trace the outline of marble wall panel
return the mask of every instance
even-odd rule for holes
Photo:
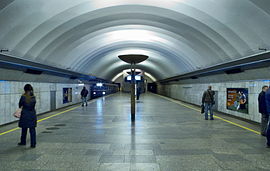
[[[18,120],[12,116],[14,112],[18,107],[19,100],[21,96],[24,92],[23,88],[25,84],[29,84],[28,83],[32,85],[34,89],[34,93],[36,97],[36,108],[37,114],[38,114],[50,111],[50,91],[56,91],[56,107],[59,108],[78,103],[81,101],[80,96],[80,91],[81,91],[83,87],[81,85],[77,84],[70,84],[50,83],[28,82],[5,81],[0,81],[0,125],[6,124]],[[63,88],[68,88],[68,87],[72,88],[72,101],[71,103],[63,104]]]
[[[207,89],[208,85],[212,85],[213,90],[218,92],[218,110],[225,113],[243,118],[257,122],[260,122],[261,116],[258,110],[258,101],[257,99],[263,85],[268,85],[270,84],[269,80],[255,80],[253,81],[246,81],[217,83],[201,84],[177,84],[163,85],[159,85],[158,89],[158,93],[163,95],[184,101],[192,104],[201,105],[201,99],[204,91]],[[240,113],[236,111],[227,110],[226,106],[227,98],[227,88],[248,88],[249,92],[249,114]]]

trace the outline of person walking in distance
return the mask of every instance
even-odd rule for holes
[[[266,136],[266,132],[268,120],[269,116],[268,116],[266,107],[265,92],[267,91],[268,87],[269,86],[264,86],[263,85],[262,90],[259,95],[258,98],[259,109],[259,113],[261,113],[261,134],[262,136]]]
[[[208,110],[210,113],[210,120],[214,120],[213,115],[213,113],[212,108],[215,103],[214,98],[215,93],[216,92],[212,91],[212,87],[210,86],[207,87],[209,88],[205,91],[204,92],[202,98],[202,105],[206,106],[205,107],[205,120],[208,120]]]
[[[87,107],[87,101],[88,89],[87,91],[86,87],[83,87],[82,91],[81,92],[82,106],[83,107],[85,103]]]
[[[136,97],[137,95],[137,99],[138,101],[141,93],[141,88],[139,87],[137,87],[137,92]]]
[[[22,108],[21,115],[19,121],[19,126],[22,130],[21,135],[21,141],[17,144],[20,145],[26,145],[26,140],[27,132],[28,128],[30,132],[31,146],[31,148],[35,148],[36,146],[36,129],[35,129],[37,125],[37,118],[35,109],[36,99],[34,95],[33,88],[30,84],[26,84],[24,87],[24,89],[25,93],[21,96],[19,103],[19,108]]]

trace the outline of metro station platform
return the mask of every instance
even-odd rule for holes
[[[40,116],[37,131],[37,147],[33,149],[29,147],[29,138],[26,146],[17,146],[20,136],[20,129],[10,130],[17,127],[17,123],[0,127],[0,171],[75,171],[104,170],[127,171],[131,170],[146,171],[156,171],[205,170],[209,171],[224,170],[251,170],[270,170],[270,149],[265,148],[265,138],[258,134],[259,127],[254,125],[225,116],[219,115],[213,121],[204,119],[196,107],[171,100],[152,94],[143,94],[137,104],[136,122],[133,126],[130,121],[130,94],[116,94],[110,96],[97,99],[90,102],[87,107],[74,106]]]

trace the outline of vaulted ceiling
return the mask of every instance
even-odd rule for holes
[[[111,79],[123,70],[129,68],[129,65],[119,60],[118,55],[132,53],[138,53],[148,55],[150,59],[138,65],[139,68],[151,74],[158,79],[162,79],[182,74],[259,53],[259,48],[270,48],[270,0],[264,0],[0,0],[0,49],[9,49],[9,54],[16,57],[25,59],[96,76],[105,79]]]

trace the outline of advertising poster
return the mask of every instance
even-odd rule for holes
[[[239,112],[248,114],[248,88],[227,88],[227,109],[230,110],[237,111]]]
[[[72,102],[72,88],[63,88],[63,104],[67,103]]]

